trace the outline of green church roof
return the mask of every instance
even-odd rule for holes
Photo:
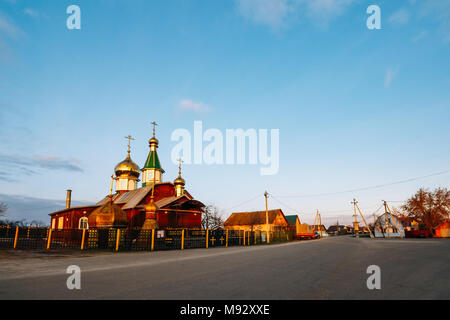
[[[162,171],[164,174],[164,171],[161,167],[160,161],[156,151],[150,151],[144,166],[143,169],[158,169]]]

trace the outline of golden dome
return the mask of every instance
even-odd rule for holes
[[[128,217],[126,213],[118,206],[110,201],[107,202],[107,203],[97,208],[89,214],[88,219],[88,223],[90,227],[99,228],[120,228],[127,227],[128,223]]]
[[[117,164],[114,170],[116,174],[116,176],[119,176],[123,174],[128,174],[132,175],[136,177],[139,177],[140,173],[140,169],[138,165],[132,161],[129,155],[129,153],[125,160]]]
[[[145,207],[145,212],[156,212],[158,208],[157,207],[153,200],[153,198]]]
[[[150,139],[149,140],[149,144],[150,146],[155,145],[157,147],[159,143],[158,138],[157,140],[155,136],[154,136]]]
[[[174,185],[183,185],[184,187],[185,183],[185,180],[180,176],[178,176],[174,181]]]

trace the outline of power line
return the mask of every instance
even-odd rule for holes
[[[250,199],[236,205],[229,208],[225,209],[225,211],[228,211],[237,207],[239,207],[245,204],[255,200],[260,197],[262,196],[262,194],[258,194],[258,195]]]
[[[413,181],[441,175],[445,174],[450,173],[450,170],[440,172],[424,176],[417,177],[398,181],[390,183],[383,184],[372,186],[355,189],[348,190],[335,192],[315,194],[303,195],[293,195],[287,196],[277,195],[278,197],[289,198],[300,198],[317,197],[347,193],[375,189],[382,188],[388,186],[405,183]]]

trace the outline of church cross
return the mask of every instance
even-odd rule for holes
[[[181,164],[185,162],[180,158],[177,159],[177,160],[179,163],[179,175],[181,175]]]
[[[154,120],[151,124],[153,125],[153,137],[155,137],[156,126],[158,125]]]
[[[128,153],[130,153],[131,145],[131,140],[136,140],[130,135],[126,136],[125,135],[125,139],[128,139]]]

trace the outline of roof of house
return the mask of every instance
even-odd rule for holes
[[[294,225],[296,225],[297,221],[298,220],[300,224],[300,220],[298,216],[299,215],[287,215],[289,216],[285,216],[285,217],[289,224]]]
[[[232,213],[230,217],[225,221],[224,226],[243,225],[257,225],[266,223],[266,211],[255,211],[251,212],[244,212]],[[276,217],[281,214],[283,218],[287,221],[281,209],[277,209],[273,210],[268,210],[268,216],[269,224],[273,224]]]
[[[78,209],[76,210],[85,209],[90,209],[99,207],[99,205],[95,204],[96,205],[79,206],[66,208],[47,214],[51,216],[53,215],[62,213],[73,210]]]

